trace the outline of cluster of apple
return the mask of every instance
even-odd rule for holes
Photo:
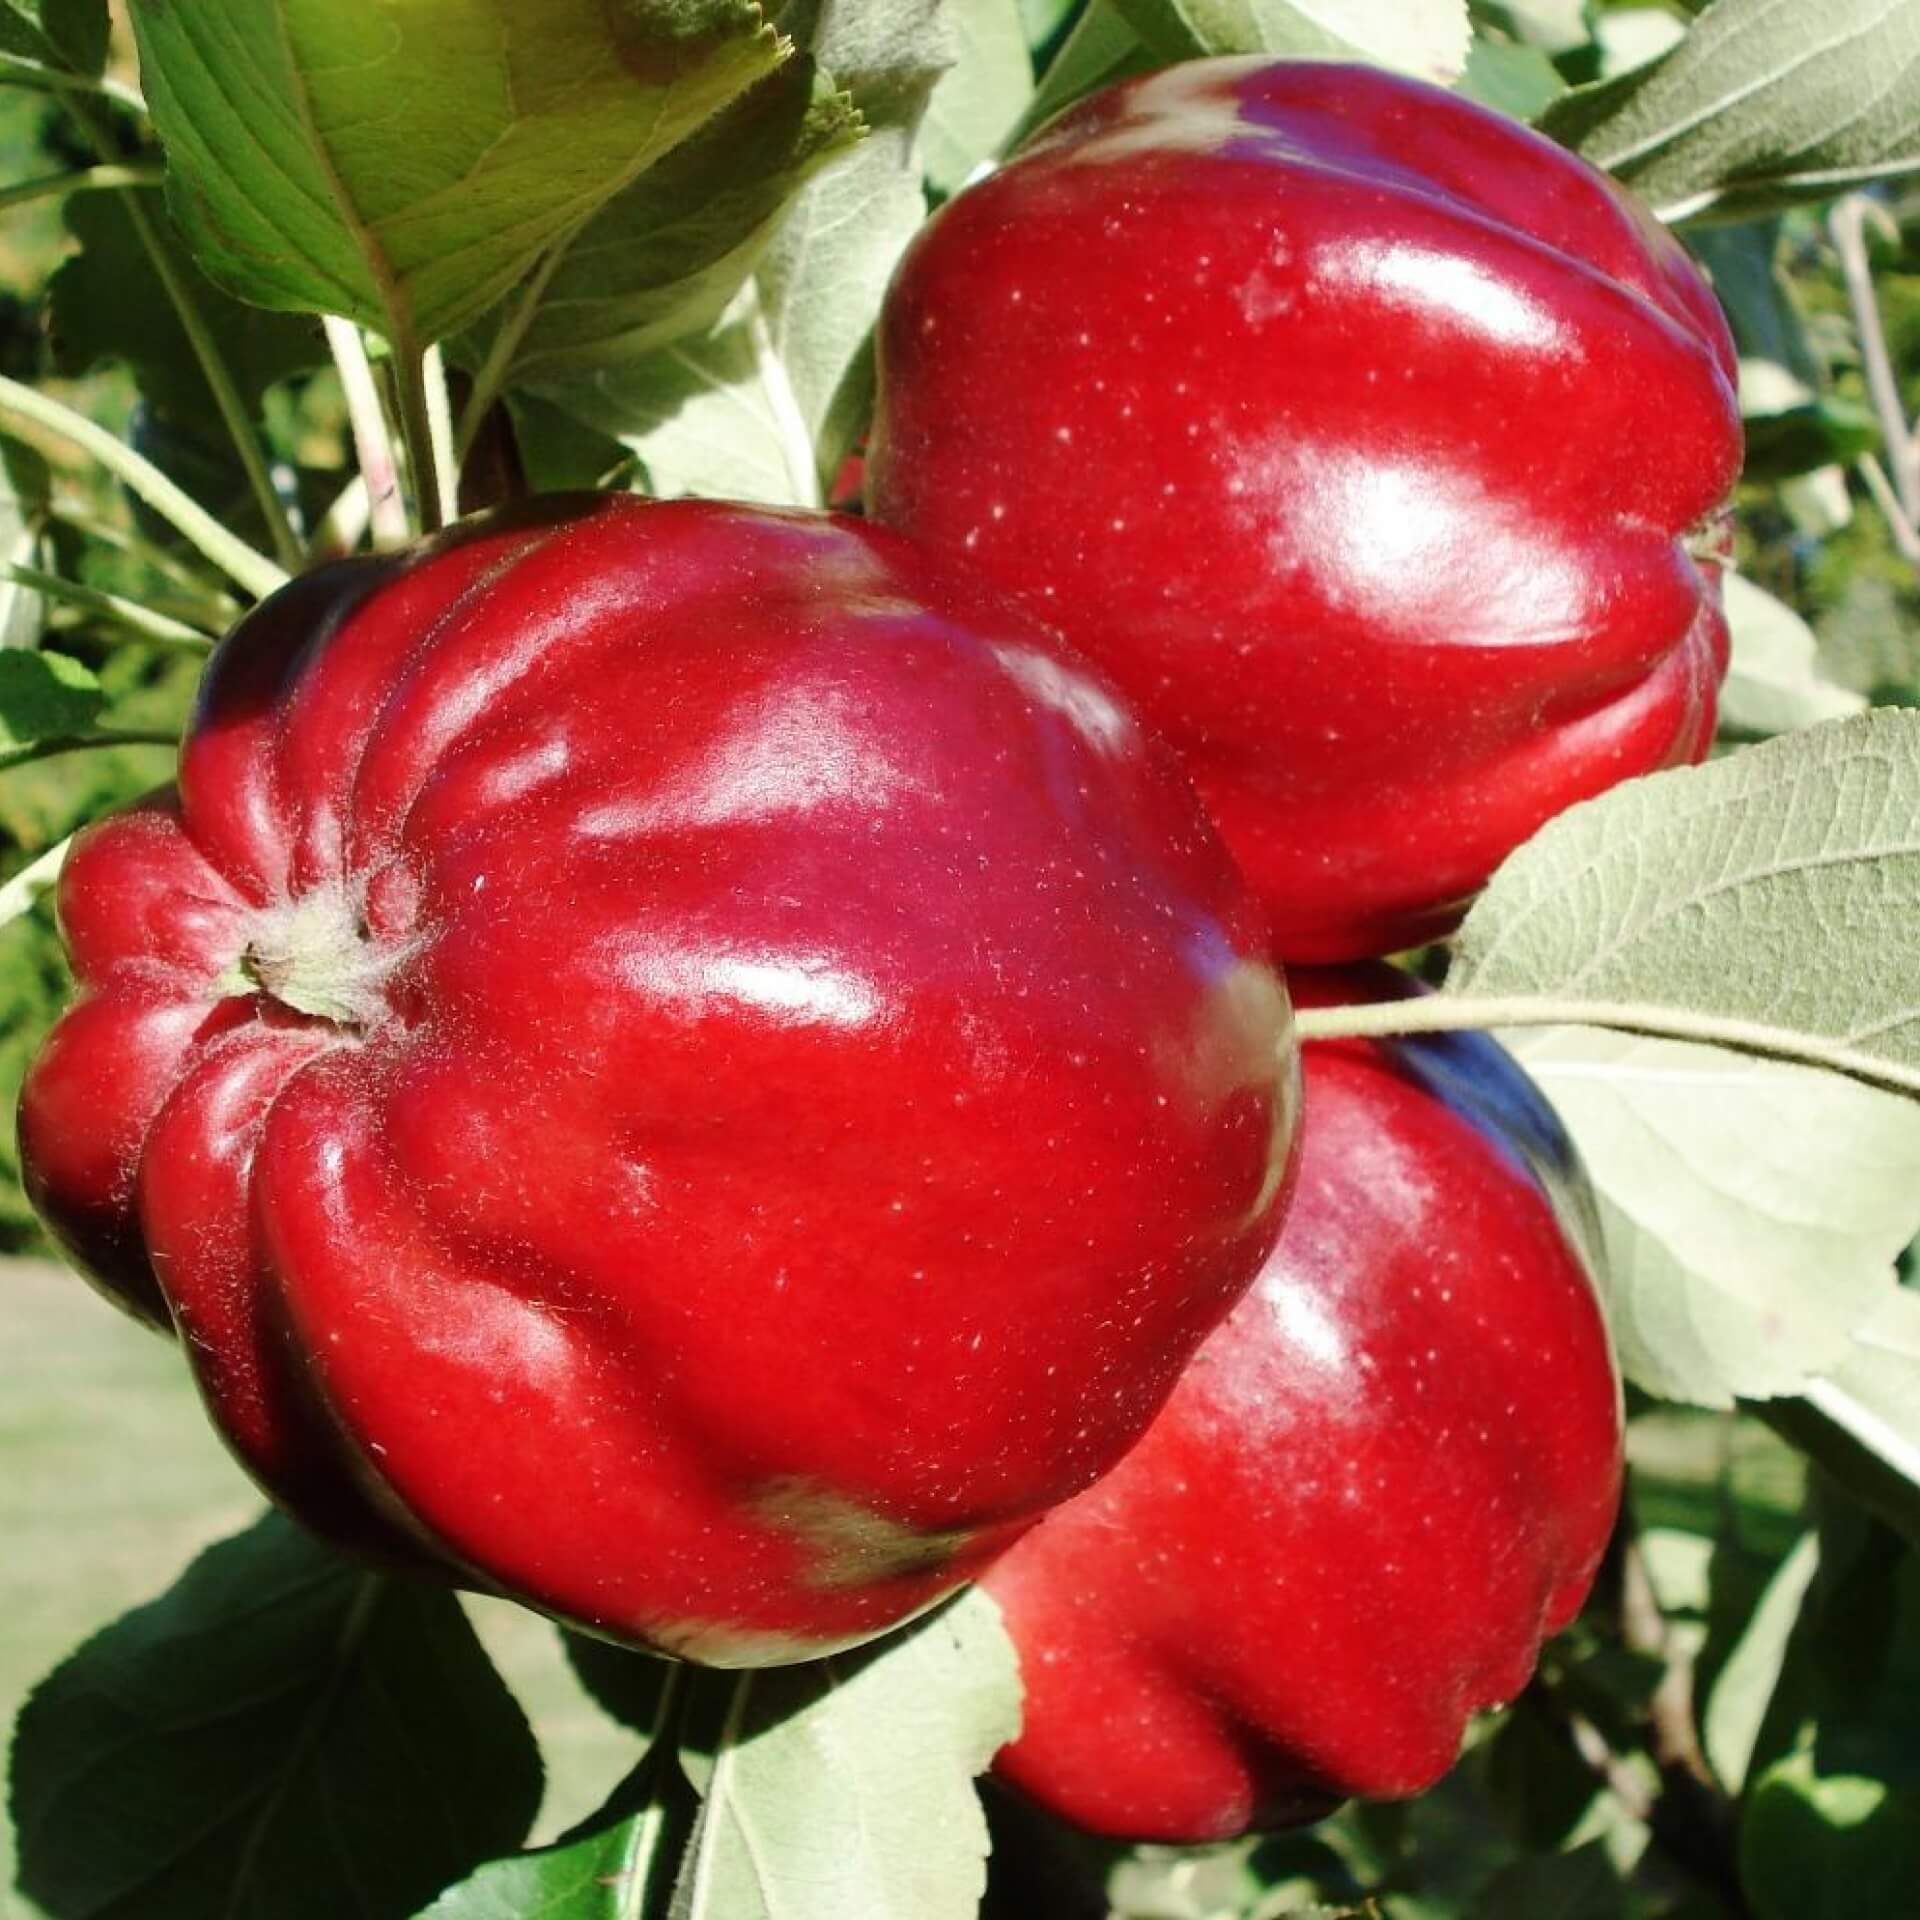
[[[1444,935],[1502,858],[1558,811],[1629,776],[1704,756],[1727,654],[1717,570],[1741,442],[1731,342],[1712,294],[1681,248],[1606,178],[1534,134],[1456,97],[1376,71],[1214,60],[1180,67],[1092,98],[936,216],[904,261],[883,313],[869,510],[1008,590],[1109,674],[1179,753],[1262,904],[1296,1004],[1370,1000],[1412,989],[1384,965],[1325,971]],[[1591,1281],[1600,1249],[1579,1170],[1540,1095],[1492,1040],[1308,1045],[1300,1184],[1272,1259],[1135,1452],[1098,1486],[1044,1521],[986,1575],[1021,1649],[1026,1728],[1000,1769],[1047,1807],[1108,1833],[1194,1841],[1312,1817],[1343,1797],[1415,1793],[1451,1765],[1469,1714],[1511,1698],[1588,1592],[1619,1500],[1619,1394]]]
[[[1312,1044],[1302,1071],[1288,1007],[1413,992],[1382,957],[1443,934],[1504,855],[1566,804],[1706,750],[1725,647],[1715,566],[1740,441],[1725,328],[1682,251],[1597,174],[1497,115],[1373,70],[1203,61],[1093,97],[934,218],[905,258],[882,315],[867,519],[605,495],[533,500],[403,552],[323,566],[261,603],[215,653],[172,789],[80,836],[59,887],[79,994],[34,1064],[21,1103],[23,1162],[35,1202],[78,1266],[130,1313],[178,1336],[214,1421],[259,1485],[312,1528],[371,1559],[503,1593],[620,1642],[724,1667],[799,1661],[872,1638],[977,1577],[998,1599],[1022,1660],[1026,1729],[1000,1765],[1041,1803],[1108,1832],[1203,1839],[1425,1784],[1450,1762],[1468,1712],[1511,1695],[1593,1578],[1619,1496],[1620,1396],[1593,1283],[1591,1203],[1551,1112],[1490,1040]]]

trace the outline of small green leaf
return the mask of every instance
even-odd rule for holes
[[[13,1755],[12,1792],[23,1891],[62,1920],[338,1920],[342,1914],[405,1914],[481,1861],[517,1846],[540,1802],[540,1767],[524,1719],[483,1655],[453,1595],[431,1584],[383,1579],[323,1549],[276,1515],[201,1555],[168,1593],[103,1630],[39,1686],[21,1714]]]
[[[0,652],[0,765],[40,741],[84,734],[98,719],[106,699],[95,675],[78,661],[56,653],[11,649]]]
[[[89,76],[97,76],[104,68],[109,34],[108,0],[0,0],[0,52]]]
[[[1044,73],[1013,138],[1012,145],[1087,94],[1132,75],[1149,71],[1159,64],[1113,0],[1092,0]]]
[[[1827,199],[1849,186],[1920,167],[1920,12],[1885,0],[1715,0],[1671,51],[1633,70],[1572,92],[1546,113],[1543,129],[1630,185],[1665,218],[1742,217],[1801,199]]]
[[[1728,574],[1723,581],[1724,605],[1732,636],[1731,667],[1720,698],[1721,727],[1737,735],[1764,737],[1863,712],[1868,704],[1863,696],[1836,684],[1823,669],[1815,634],[1793,610],[1738,574]]]
[[[238,296],[262,305],[343,315],[415,350],[467,326],[583,220],[780,62],[781,46],[751,0],[643,0],[613,8],[601,0],[133,0],[143,82],[169,161],[172,205],[204,270]]]
[[[1466,97],[1523,121],[1532,121],[1552,102],[1567,91],[1567,85],[1544,52],[1531,46],[1494,42],[1476,34],[1470,48],[1465,69],[1456,89]]]
[[[1858,1920],[1910,1911],[1915,1887],[1920,1887],[1920,1786],[1893,1786],[1878,1778],[1820,1771],[1812,1753],[1801,1750],[1769,1768],[1748,1798],[1740,1833],[1740,1876],[1757,1920]]]
[[[128,211],[125,195],[119,192],[72,195],[65,206],[66,225],[80,247],[53,275],[48,289],[48,327],[56,367],[64,377],[79,377],[105,361],[124,360],[148,404],[181,427],[200,431],[218,420],[216,403],[187,334]],[[152,211],[155,237],[191,290],[202,318],[245,403],[256,411],[266,389],[289,375],[323,364],[329,356],[320,326],[310,318],[249,306],[223,292],[203,276],[177,241],[158,190],[142,190],[139,198]]]
[[[1541,1920],[1550,1914],[1554,1920],[1625,1920],[1627,1891],[1602,1842],[1596,1839],[1568,1853],[1532,1855],[1508,1865],[1495,1876],[1473,1908],[1473,1920]]]
[[[957,44],[957,60],[934,88],[926,118],[923,141],[927,177],[937,192],[948,196],[962,187],[976,166],[1002,151],[1033,95],[1034,82],[1026,35],[1016,0],[951,0],[945,18]]]
[[[1912,956],[1920,906],[1920,712],[1885,710],[1796,732],[1707,764],[1632,781],[1555,819],[1503,866],[1464,924],[1448,991],[1478,1001],[1527,1006],[1523,1019],[1580,1021],[1579,1006],[1615,1008],[1607,1023],[1778,1054],[1920,1094],[1920,991]]]
[[[860,1654],[735,1677],[724,1695],[725,1715],[701,1751],[687,1751],[687,1765],[704,1804],[673,1895],[672,1920],[968,1920],[973,1920],[985,1883],[986,1826],[970,1782],[1017,1731],[1019,1689],[1014,1652],[992,1600],[976,1589],[929,1620]]]
[[[1167,61],[1202,55],[1265,53],[1286,57],[1358,59],[1386,65],[1448,86],[1465,70],[1470,34],[1466,0],[1116,0],[1116,4],[1145,42]]]
[[[1721,1785],[1734,1797],[1742,1792],[1763,1721],[1783,1669],[1794,1630],[1819,1563],[1818,1537],[1809,1531],[1775,1571],[1745,1627],[1715,1679],[1701,1719],[1705,1752]]]

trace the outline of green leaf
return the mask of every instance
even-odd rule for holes
[[[1289,57],[1369,60],[1447,85],[1458,79],[1465,67],[1470,34],[1466,0],[1116,0],[1116,4],[1145,42],[1166,61],[1199,55],[1266,53]]]
[[[672,1920],[957,1920],[973,1920],[985,1883],[986,1826],[970,1781],[1018,1730],[1018,1667],[995,1605],[977,1589],[918,1626],[860,1654],[736,1677],[723,1693],[724,1717],[700,1748],[684,1755],[703,1807],[673,1895]]]
[[[1569,1026],[1503,1035],[1567,1125],[1595,1183],[1607,1251],[1606,1297],[1623,1371],[1638,1385],[1669,1400],[1710,1407],[1800,1391],[1848,1352],[1850,1340],[1892,1290],[1892,1261],[1920,1226],[1920,1105],[1834,1076],[1676,1042]]]
[[[1920,1786],[1893,1787],[1878,1778],[1820,1771],[1811,1752],[1795,1752],[1766,1771],[1748,1800],[1740,1833],[1740,1876],[1757,1920],[1858,1920],[1910,1910],[1915,1887],[1920,1886]]]
[[[1920,1545],[1920,1292],[1905,1287],[1884,1300],[1877,1312],[1854,1333],[1844,1352],[1797,1398],[1765,1409],[1769,1421],[1814,1458],[1865,1505]]]
[[[1539,1920],[1550,1914],[1554,1920],[1625,1920],[1626,1891],[1603,1842],[1595,1840],[1568,1853],[1533,1855],[1512,1863],[1497,1874],[1472,1909],[1473,1920]]]
[[[1029,44],[1036,49],[1045,47],[1066,24],[1078,0],[1017,0],[1019,15]]]
[[[809,177],[861,137],[861,123],[850,98],[819,73],[811,57],[790,59],[612,200],[580,231],[544,284],[509,367],[508,384],[535,384],[630,365],[674,339],[712,328],[758,262],[780,218]],[[480,360],[487,344],[482,334],[463,357]],[[503,310],[518,320],[516,301]]]
[[[1532,121],[1552,102],[1567,91],[1567,84],[1544,53],[1535,47],[1495,42],[1476,35],[1471,45],[1464,72],[1456,88],[1466,97],[1523,121]]]
[[[725,496],[774,504],[817,506],[870,411],[870,330],[894,262],[927,214],[916,138],[929,96],[949,62],[932,0],[824,0],[810,23],[782,14],[823,71],[850,94],[870,132],[857,148],[823,168],[791,205],[753,275],[712,330],[590,379],[543,383],[541,395],[600,431],[612,433],[643,463],[653,493]]]
[[[1747,358],[1740,363],[1740,397],[1746,432],[1745,477],[1749,482],[1786,479],[1836,465],[1850,465],[1860,454],[1880,448],[1881,432],[1871,409],[1839,396],[1817,393],[1781,363]]]
[[[0,0],[0,52],[90,76],[98,76],[104,67],[109,35],[108,0]]]
[[[1742,1793],[1763,1721],[1783,1669],[1794,1630],[1820,1561],[1817,1536],[1809,1531],[1775,1571],[1745,1627],[1715,1679],[1701,1719],[1704,1750],[1722,1787],[1733,1797]]]
[[[1801,199],[1825,199],[1852,185],[1920,167],[1920,9],[1883,0],[1716,0],[1669,53],[1632,71],[1574,91],[1546,113],[1543,129],[1632,186],[1665,219],[1750,216]]]
[[[1723,579],[1724,604],[1732,636],[1731,667],[1720,698],[1720,725],[1734,734],[1763,737],[1863,712],[1868,704],[1863,696],[1836,684],[1823,669],[1814,631],[1790,608],[1737,573]]]
[[[41,741],[84,734],[98,719],[106,700],[96,676],[77,660],[55,653],[14,649],[0,652],[0,766]]]
[[[13,1756],[12,1793],[24,1892],[62,1920],[338,1920],[342,1914],[406,1914],[448,1882],[518,1843],[539,1804],[541,1771],[524,1719],[485,1659],[452,1594],[430,1584],[388,1580],[348,1564],[274,1516],[202,1555],[166,1595],[104,1629],[42,1683],[21,1713]]]
[[[260,305],[349,316],[409,352],[460,330],[488,308],[552,246],[779,62],[781,46],[749,0],[385,0],[133,0],[146,95],[169,158],[172,205],[203,268],[230,291]]]
[[[1920,712],[1887,710],[1790,734],[1707,764],[1632,781],[1555,819],[1502,867],[1465,922],[1448,991],[1477,1002],[1489,1020],[1511,1008],[1516,1023],[1578,1022],[1607,1007],[1607,1023],[1803,1060],[1920,1094],[1920,1001],[1912,956],[1920,909]]]
[[[1126,77],[1152,70],[1158,63],[1113,0],[1092,0],[1047,68],[1016,132],[1013,144],[1082,97]]]
[[[1775,218],[1694,229],[1687,236],[1689,250],[1708,272],[1742,356],[1743,412],[1763,411],[1806,399],[1821,376],[1821,362],[1810,341],[1790,283],[1780,267],[1782,221]],[[1771,363],[1778,373],[1758,375],[1763,391],[1751,393],[1754,363]],[[1777,383],[1787,378],[1796,383],[1791,402],[1786,400]],[[1770,381],[1776,390],[1770,395],[1763,390]]]
[[[628,1920],[655,1907],[649,1899],[671,1850],[686,1843],[692,1796],[669,1741],[659,1748],[651,1744],[602,1808],[550,1846],[487,1865],[431,1905],[418,1920]],[[650,1722],[672,1725],[676,1699],[687,1690],[694,1669],[607,1649],[645,1675]],[[570,1649],[587,1643],[570,1635]]]
[[[148,404],[179,426],[203,431],[219,419],[213,395],[181,321],[119,192],[72,195],[65,205],[66,225],[80,247],[54,274],[48,288],[48,327],[56,368],[66,378],[82,376],[103,362],[125,361]],[[246,405],[256,412],[266,389],[287,376],[325,363],[329,356],[320,326],[312,319],[248,305],[221,291],[201,274],[175,238],[158,190],[142,190],[159,242],[190,289],[208,330]]]
[[[1034,81],[1026,34],[1016,0],[950,0],[944,18],[957,43],[957,59],[933,90],[922,136],[927,177],[937,192],[949,196],[964,184],[977,165],[1002,151],[1034,94]]]

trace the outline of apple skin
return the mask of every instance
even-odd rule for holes
[[[1623,1468],[1620,1388],[1592,1275],[1598,1236],[1590,1192],[1554,1115],[1510,1058],[1485,1035],[1395,1042],[1310,1042],[1304,1047],[1305,1121],[1298,1187],[1276,1251],[1243,1303],[1205,1345],[1146,1437],[1104,1481],[1048,1517],[984,1576],[1017,1647],[1026,1695],[1022,1736],[999,1754],[996,1773],[1045,1809],[1083,1828],[1124,1838],[1196,1844],[1319,1818],[1347,1797],[1396,1798],[1424,1791],[1453,1764],[1469,1716],[1520,1692],[1544,1638],[1572,1620],[1590,1587],[1617,1512]],[[1297,1006],[1377,999],[1410,990],[1403,976],[1378,968],[1289,977]]]
[[[1176,763],[1100,680],[1000,597],[888,531],[829,516],[605,494],[533,501],[407,551],[319,568],[255,608],[213,655],[173,790],[87,830],[62,870],[58,912],[80,990],[28,1074],[19,1119],[30,1194],[75,1263],[131,1313],[175,1333],[221,1434],[261,1485],[308,1526],[354,1548],[514,1598],[608,1638],[716,1665],[778,1665],[867,1640],[933,1603],[1125,1454],[1267,1255],[1283,1201],[1298,1087],[1288,1008],[1252,902]]]
[[[1516,122],[1432,86],[1369,68],[1225,59],[1194,61],[1088,98],[936,215],[903,256],[881,314],[867,509],[1011,591],[1106,670],[1184,757],[1225,838],[1267,905],[1277,951],[1291,964],[1384,955],[1443,935],[1507,854],[1561,810],[1630,776],[1701,759],[1710,743],[1728,642],[1718,594],[1727,502],[1743,451],[1733,345],[1711,290],[1675,240],[1604,175]]]

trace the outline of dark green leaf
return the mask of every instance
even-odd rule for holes
[[[0,52],[88,75],[98,75],[103,69],[108,41],[109,21],[107,0],[0,0]]]
[[[341,314],[417,347],[471,323],[596,209],[778,64],[779,44],[752,0],[448,0],[402,8],[370,0],[134,0],[146,96],[169,157],[173,206],[204,269],[235,294],[267,306]]]
[[[20,649],[0,650],[0,766],[41,740],[82,734],[95,724],[106,701],[97,679],[82,663],[60,654]]]
[[[13,1757],[12,1794],[24,1890],[56,1920],[383,1920],[401,1920],[452,1880],[520,1843],[540,1800],[540,1767],[524,1719],[480,1650],[453,1595],[433,1586],[387,1579],[345,1563],[275,1515],[201,1556],[168,1594],[107,1627],[39,1686],[21,1714]]]
[[[1742,359],[1774,363],[1810,389],[1821,380],[1821,368],[1788,282],[1779,265],[1781,226],[1779,218],[1699,228],[1688,236],[1689,249],[1708,272],[1731,327]]]
[[[66,224],[80,247],[50,281],[48,326],[57,369],[68,378],[84,374],[104,361],[125,360],[148,404],[181,427],[199,429],[217,420],[216,404],[190,341],[120,192],[71,195],[66,206]],[[283,377],[324,363],[329,356],[320,327],[314,320],[244,304],[218,289],[199,272],[177,239],[158,190],[140,190],[158,242],[189,288],[222,359],[250,410],[256,409],[265,390]]]
[[[1670,52],[1615,78],[1575,90],[1546,113],[1543,129],[1634,187],[1666,219],[1752,216],[1799,199],[1827,199],[1849,185],[1920,167],[1920,9],[1878,0],[1716,0]]]
[[[1602,1841],[1593,1841],[1568,1854],[1534,1855],[1512,1863],[1497,1874],[1472,1910],[1473,1920],[1541,1920],[1550,1914],[1553,1920],[1621,1920],[1626,1912],[1626,1892]]]
[[[1801,1751],[1776,1764],[1759,1782],[1747,1802],[1740,1835],[1740,1870],[1756,1920],[1860,1920],[1910,1911],[1920,1880],[1920,1788],[1895,1789],[1873,1777],[1820,1772],[1811,1753]]]

